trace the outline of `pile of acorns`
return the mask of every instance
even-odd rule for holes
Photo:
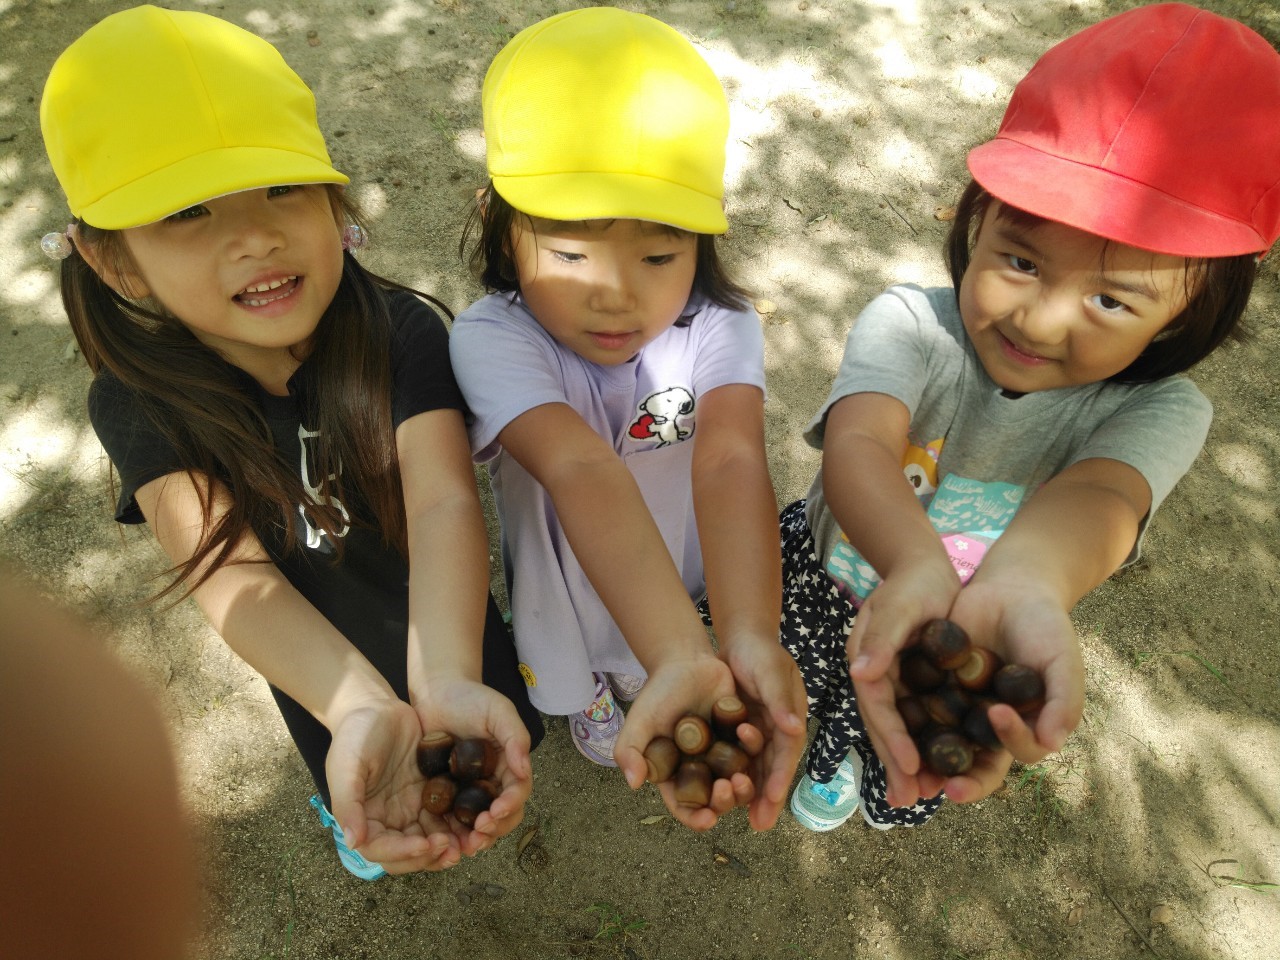
[[[425,735],[417,747],[417,762],[420,770],[427,779],[423,789],[423,807],[432,814],[443,816],[451,812],[461,824],[469,828],[473,826],[479,814],[487,810],[501,791],[500,786],[490,779],[496,771],[498,747],[492,742],[481,738],[456,739],[445,731]]]
[[[713,705],[711,720],[692,714],[684,716],[676,723],[672,737],[657,737],[650,742],[644,751],[650,783],[658,784],[673,780],[676,801],[684,806],[703,807],[709,806],[713,781],[718,778],[730,779],[735,773],[747,773],[751,759],[739,744],[736,731],[739,724],[746,722],[748,715],[744,705],[738,697],[728,696],[720,699]]]
[[[1038,672],[1029,667],[1005,663],[991,650],[972,645],[965,630],[949,620],[935,619],[921,629],[918,645],[905,649],[900,656],[900,680],[910,693],[897,700],[897,707],[907,729],[912,736],[926,765],[940,776],[955,776],[971,769],[978,749],[1001,749],[1001,744],[988,721],[988,707],[997,702],[1008,704],[1024,716],[1038,711],[1044,703],[1044,683]]]

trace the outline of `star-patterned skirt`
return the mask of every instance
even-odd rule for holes
[[[885,804],[885,769],[874,752],[858,711],[847,663],[846,644],[857,610],[838,590],[815,555],[813,539],[805,517],[804,499],[787,506],[780,516],[783,563],[783,596],[781,641],[797,663],[806,687],[810,717],[818,721],[818,728],[809,749],[806,771],[815,782],[827,782],[834,778],[839,762],[852,750],[856,750],[864,765],[860,792],[864,811],[877,824],[913,826],[925,823],[940,807],[942,798],[924,799],[911,807],[893,807]]]

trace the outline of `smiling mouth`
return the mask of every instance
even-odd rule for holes
[[[280,279],[247,287],[232,298],[245,305],[253,307],[263,306],[291,296],[296,290],[299,284],[299,278],[295,276],[289,276]]]
[[[1001,334],[1001,339],[1006,352],[1027,363],[1033,364],[1037,364],[1049,362],[1049,358],[1021,347],[1005,335]]]

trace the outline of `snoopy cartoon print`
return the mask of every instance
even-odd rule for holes
[[[641,441],[655,438],[659,439],[658,447],[670,445],[685,439],[693,432],[695,401],[691,393],[682,387],[670,387],[652,394],[637,405],[638,415],[629,427],[628,434],[631,439]]]

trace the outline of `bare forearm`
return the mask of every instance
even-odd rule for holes
[[[1093,468],[1078,464],[1081,469],[1063,473],[1045,485],[1021,508],[1006,531],[991,548],[974,578],[974,583],[1034,583],[1038,589],[1046,590],[1060,602],[1063,610],[1069,611],[1080,599],[1110,576],[1126,560],[1136,540],[1140,521],[1149,506],[1149,493],[1144,500],[1145,486],[1114,486],[1093,481],[1089,475]],[[1087,461],[1101,469],[1107,469],[1103,462]],[[1121,470],[1137,472],[1118,464]]]
[[[482,674],[482,642],[489,586],[488,542],[479,501],[470,490],[467,495],[456,497],[421,515],[408,518],[411,563],[409,593],[408,672],[410,689],[415,697],[424,696],[433,677],[453,676],[479,681]]]
[[[781,604],[781,555],[776,498],[764,458],[748,454],[704,463],[695,460],[694,503],[704,564],[707,592],[717,636],[723,648],[743,638],[753,638],[776,646]]]
[[[211,624],[234,652],[272,684],[287,694],[332,731],[349,711],[365,703],[396,696],[388,683],[356,648],[278,573],[272,565],[240,563],[219,569],[194,595]]]
[[[706,635],[674,563],[633,477],[620,460],[604,458],[558,472],[548,489],[572,549],[587,576],[642,665],[649,671],[666,658],[704,652]]]

